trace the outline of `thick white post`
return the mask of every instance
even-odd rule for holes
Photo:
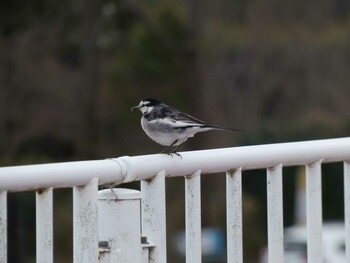
[[[283,193],[282,188],[283,184],[282,175],[282,166],[281,164],[274,167],[267,169],[267,192],[268,226],[268,253],[269,263],[283,263],[284,258],[283,257],[283,197]]]
[[[240,168],[233,171],[228,171],[226,174],[226,199],[227,235],[227,263],[243,263],[243,240],[242,233],[243,235],[242,226],[242,169]]]
[[[308,263],[316,263],[323,262],[323,253],[322,230],[322,195],[321,172],[321,160],[312,164],[306,165],[306,192],[307,200],[306,198],[307,208],[307,253]]]
[[[73,256],[73,263],[98,263],[98,217],[97,202],[98,182],[98,178],[93,178],[87,185],[73,188],[73,249],[74,247]]]
[[[350,262],[350,163],[348,162],[344,162],[344,204],[345,224],[345,238],[346,258],[346,262]]]
[[[36,192],[36,262],[41,263],[46,263],[53,262],[53,191],[51,187],[46,189],[38,190]]]
[[[186,209],[185,213],[186,221],[185,219],[186,229],[186,263],[199,263],[202,261],[201,254],[201,200],[200,177],[201,173],[202,172],[198,171],[190,176],[185,176],[185,203]]]
[[[140,207],[140,203],[141,195],[140,191],[129,189],[116,188],[112,190],[110,189],[106,189],[98,192],[99,228],[99,242],[104,242],[108,243],[109,253],[108,251],[109,262],[120,262],[137,263],[141,262],[141,250]]]
[[[7,192],[5,191],[0,191],[0,262],[7,262]]]
[[[149,263],[159,263],[167,261],[166,244],[166,232],[165,187],[165,171],[160,171],[156,176],[151,179],[147,180],[141,180],[141,189],[142,223],[142,236],[147,237],[148,242],[155,245],[154,247],[150,248],[149,259]]]

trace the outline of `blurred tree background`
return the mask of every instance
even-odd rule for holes
[[[140,113],[130,113],[130,108],[146,97],[155,97],[210,123],[247,130],[245,134],[222,134],[214,133],[200,134],[183,146],[181,150],[187,150],[346,136],[350,133],[350,4],[348,0],[311,1],[203,0],[174,1],[168,0],[136,1],[128,0],[75,0],[69,1],[35,0],[31,1],[3,0],[0,4],[0,156],[2,166],[23,164],[105,158],[159,152],[162,148],[144,136],[139,123]],[[246,262],[256,262],[260,247],[266,243],[266,191],[264,171],[244,172],[244,245]],[[35,217],[33,193],[11,194],[9,200],[10,254],[9,262],[34,262]],[[56,190],[55,195],[55,262],[71,262],[71,190]],[[203,226],[225,226],[224,176],[202,176]],[[324,186],[328,188],[324,195],[324,220],[342,219],[342,180],[334,175],[341,172],[340,166],[325,166]],[[183,179],[172,179],[167,182],[169,243],[172,244],[172,235],[184,227]],[[295,169],[286,169],[285,182],[285,225],[293,223]],[[178,262],[170,249],[168,262]]]

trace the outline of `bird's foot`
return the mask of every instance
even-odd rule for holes
[[[179,153],[175,152],[170,152],[165,154],[172,156],[170,157],[173,157],[173,155],[177,155],[178,156],[182,159],[182,157]]]
[[[161,154],[165,154],[170,156],[173,157],[173,155],[179,156],[182,160],[182,156],[178,153],[174,151],[168,152],[164,150],[161,152],[159,153]]]
[[[171,145],[167,147],[162,151],[159,153],[163,153],[171,156],[172,158],[173,156],[173,154],[179,156],[182,160],[182,156],[178,153],[176,152],[178,148],[179,148],[181,144],[176,146],[173,145],[176,144],[178,140],[175,140]]]

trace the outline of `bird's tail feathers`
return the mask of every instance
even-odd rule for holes
[[[203,127],[208,128],[209,128],[213,130],[219,130],[223,131],[236,132],[245,132],[244,130],[232,128],[227,128],[218,126],[210,125],[206,125]]]

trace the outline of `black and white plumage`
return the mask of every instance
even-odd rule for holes
[[[234,131],[240,131],[242,130],[225,128],[217,126],[209,125],[202,121],[188,114],[181,112],[154,98],[148,98],[143,100],[136,106],[130,110],[138,109],[142,112],[141,125],[145,133],[154,141],[162,145],[168,147],[162,152],[165,152],[168,148],[175,147],[169,154],[173,153],[177,155],[176,151],[181,144],[185,142],[188,138],[192,137],[197,133],[211,130]]]

